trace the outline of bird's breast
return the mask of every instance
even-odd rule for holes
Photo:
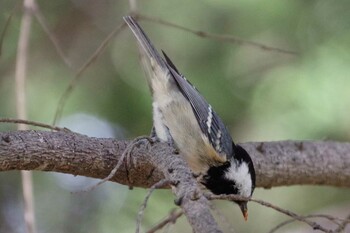
[[[190,104],[180,91],[169,87],[168,90],[164,91],[164,86],[160,87],[161,91],[157,91],[154,89],[153,95],[154,100],[157,105],[163,121],[180,152],[185,158],[194,173],[205,173],[210,166],[216,166],[226,161],[225,157],[219,155],[212,146],[207,138],[200,132],[202,132]],[[155,123],[156,132],[164,131],[164,129],[157,129],[157,125]],[[156,88],[160,86],[154,85],[153,89]],[[164,84],[158,84],[163,86]]]

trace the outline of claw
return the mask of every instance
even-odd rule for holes
[[[183,196],[180,197],[174,200],[175,205],[180,206],[181,206],[183,200]]]

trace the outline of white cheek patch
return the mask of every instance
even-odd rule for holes
[[[252,181],[248,166],[246,163],[237,164],[233,161],[231,161],[231,165],[227,171],[224,177],[235,182],[238,189],[238,194],[244,197],[249,197],[251,196],[252,188]]]

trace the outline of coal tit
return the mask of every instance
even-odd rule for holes
[[[255,187],[255,172],[252,160],[247,152],[240,145],[235,145],[225,125],[217,114],[193,85],[182,75],[179,72],[167,55],[163,52],[164,58],[160,55],[142,29],[132,16],[125,16],[124,20],[130,28],[137,39],[146,56],[142,60],[147,73],[147,80],[152,93],[153,101],[153,122],[156,135],[159,140],[165,142],[172,142],[184,157],[192,170],[196,174],[202,174],[200,182],[209,190],[215,194],[236,194],[246,197],[251,197]],[[243,201],[237,201],[245,219],[247,221],[247,202]]]

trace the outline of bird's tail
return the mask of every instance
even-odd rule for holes
[[[126,16],[122,18],[124,19],[124,20],[132,31],[142,48],[145,52],[148,57],[154,62],[155,62],[163,69],[168,69],[164,60],[155,48],[145,33],[136,21],[132,16]]]

